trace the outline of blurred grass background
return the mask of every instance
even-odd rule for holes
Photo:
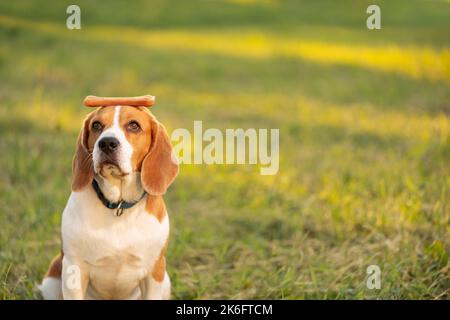
[[[204,128],[280,128],[280,172],[274,176],[261,176],[256,166],[228,165],[182,165],[180,175],[165,198],[172,224],[167,266],[173,282],[173,297],[189,299],[215,298],[352,299],[426,299],[449,298],[449,252],[450,72],[450,1],[306,1],[256,0],[134,1],[76,1],[81,8],[82,29],[70,31],[65,28],[66,8],[72,1],[0,1],[0,299],[38,299],[35,288],[60,245],[59,230],[62,210],[70,193],[71,161],[81,120],[88,111],[80,105],[86,94],[129,96],[149,93],[157,96],[158,104],[152,111],[171,130],[179,127],[192,128],[194,120],[203,120]],[[382,30],[366,30],[366,7],[376,2],[382,10]],[[373,263],[381,267],[382,290],[366,290],[366,268]]]

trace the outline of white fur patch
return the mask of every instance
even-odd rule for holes
[[[102,138],[109,137],[113,137],[119,140],[120,144],[118,148],[117,154],[117,158],[119,167],[123,173],[128,174],[132,173],[132,163],[131,159],[133,152],[133,148],[126,138],[125,134],[120,126],[120,116],[121,106],[116,106],[112,126],[103,131],[97,140],[94,146],[93,155],[94,169],[97,174],[99,169],[101,155],[101,151],[99,146],[99,142]]]
[[[61,300],[63,299],[62,292],[62,286],[61,279],[52,277],[45,277],[43,280],[42,284],[38,286],[39,290],[41,291],[42,295],[45,300]]]

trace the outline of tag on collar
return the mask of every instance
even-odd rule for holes
[[[116,211],[116,216],[118,217],[122,215],[124,210],[125,209],[121,206],[123,205],[123,201],[120,201]]]

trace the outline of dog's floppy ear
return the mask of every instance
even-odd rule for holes
[[[89,124],[94,112],[90,112],[85,119],[77,140],[76,152],[73,159],[72,168],[73,177],[72,180],[72,191],[79,191],[85,187],[92,182],[93,178],[93,164],[92,157],[88,149],[89,128]]]
[[[150,149],[143,161],[141,169],[141,181],[144,188],[150,195],[160,195],[164,194],[169,186],[173,181],[178,173],[179,168],[177,160],[172,154],[172,148],[170,140],[165,127],[150,114],[149,113],[151,124],[151,133],[152,137]]]

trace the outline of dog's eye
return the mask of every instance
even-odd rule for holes
[[[127,126],[127,130],[128,130],[132,132],[137,132],[141,130],[141,128],[139,124],[137,123],[139,122],[137,122],[133,120],[134,121],[130,121]]]
[[[95,131],[102,131],[103,127],[101,123],[98,121],[94,121],[92,124],[92,129]]]

